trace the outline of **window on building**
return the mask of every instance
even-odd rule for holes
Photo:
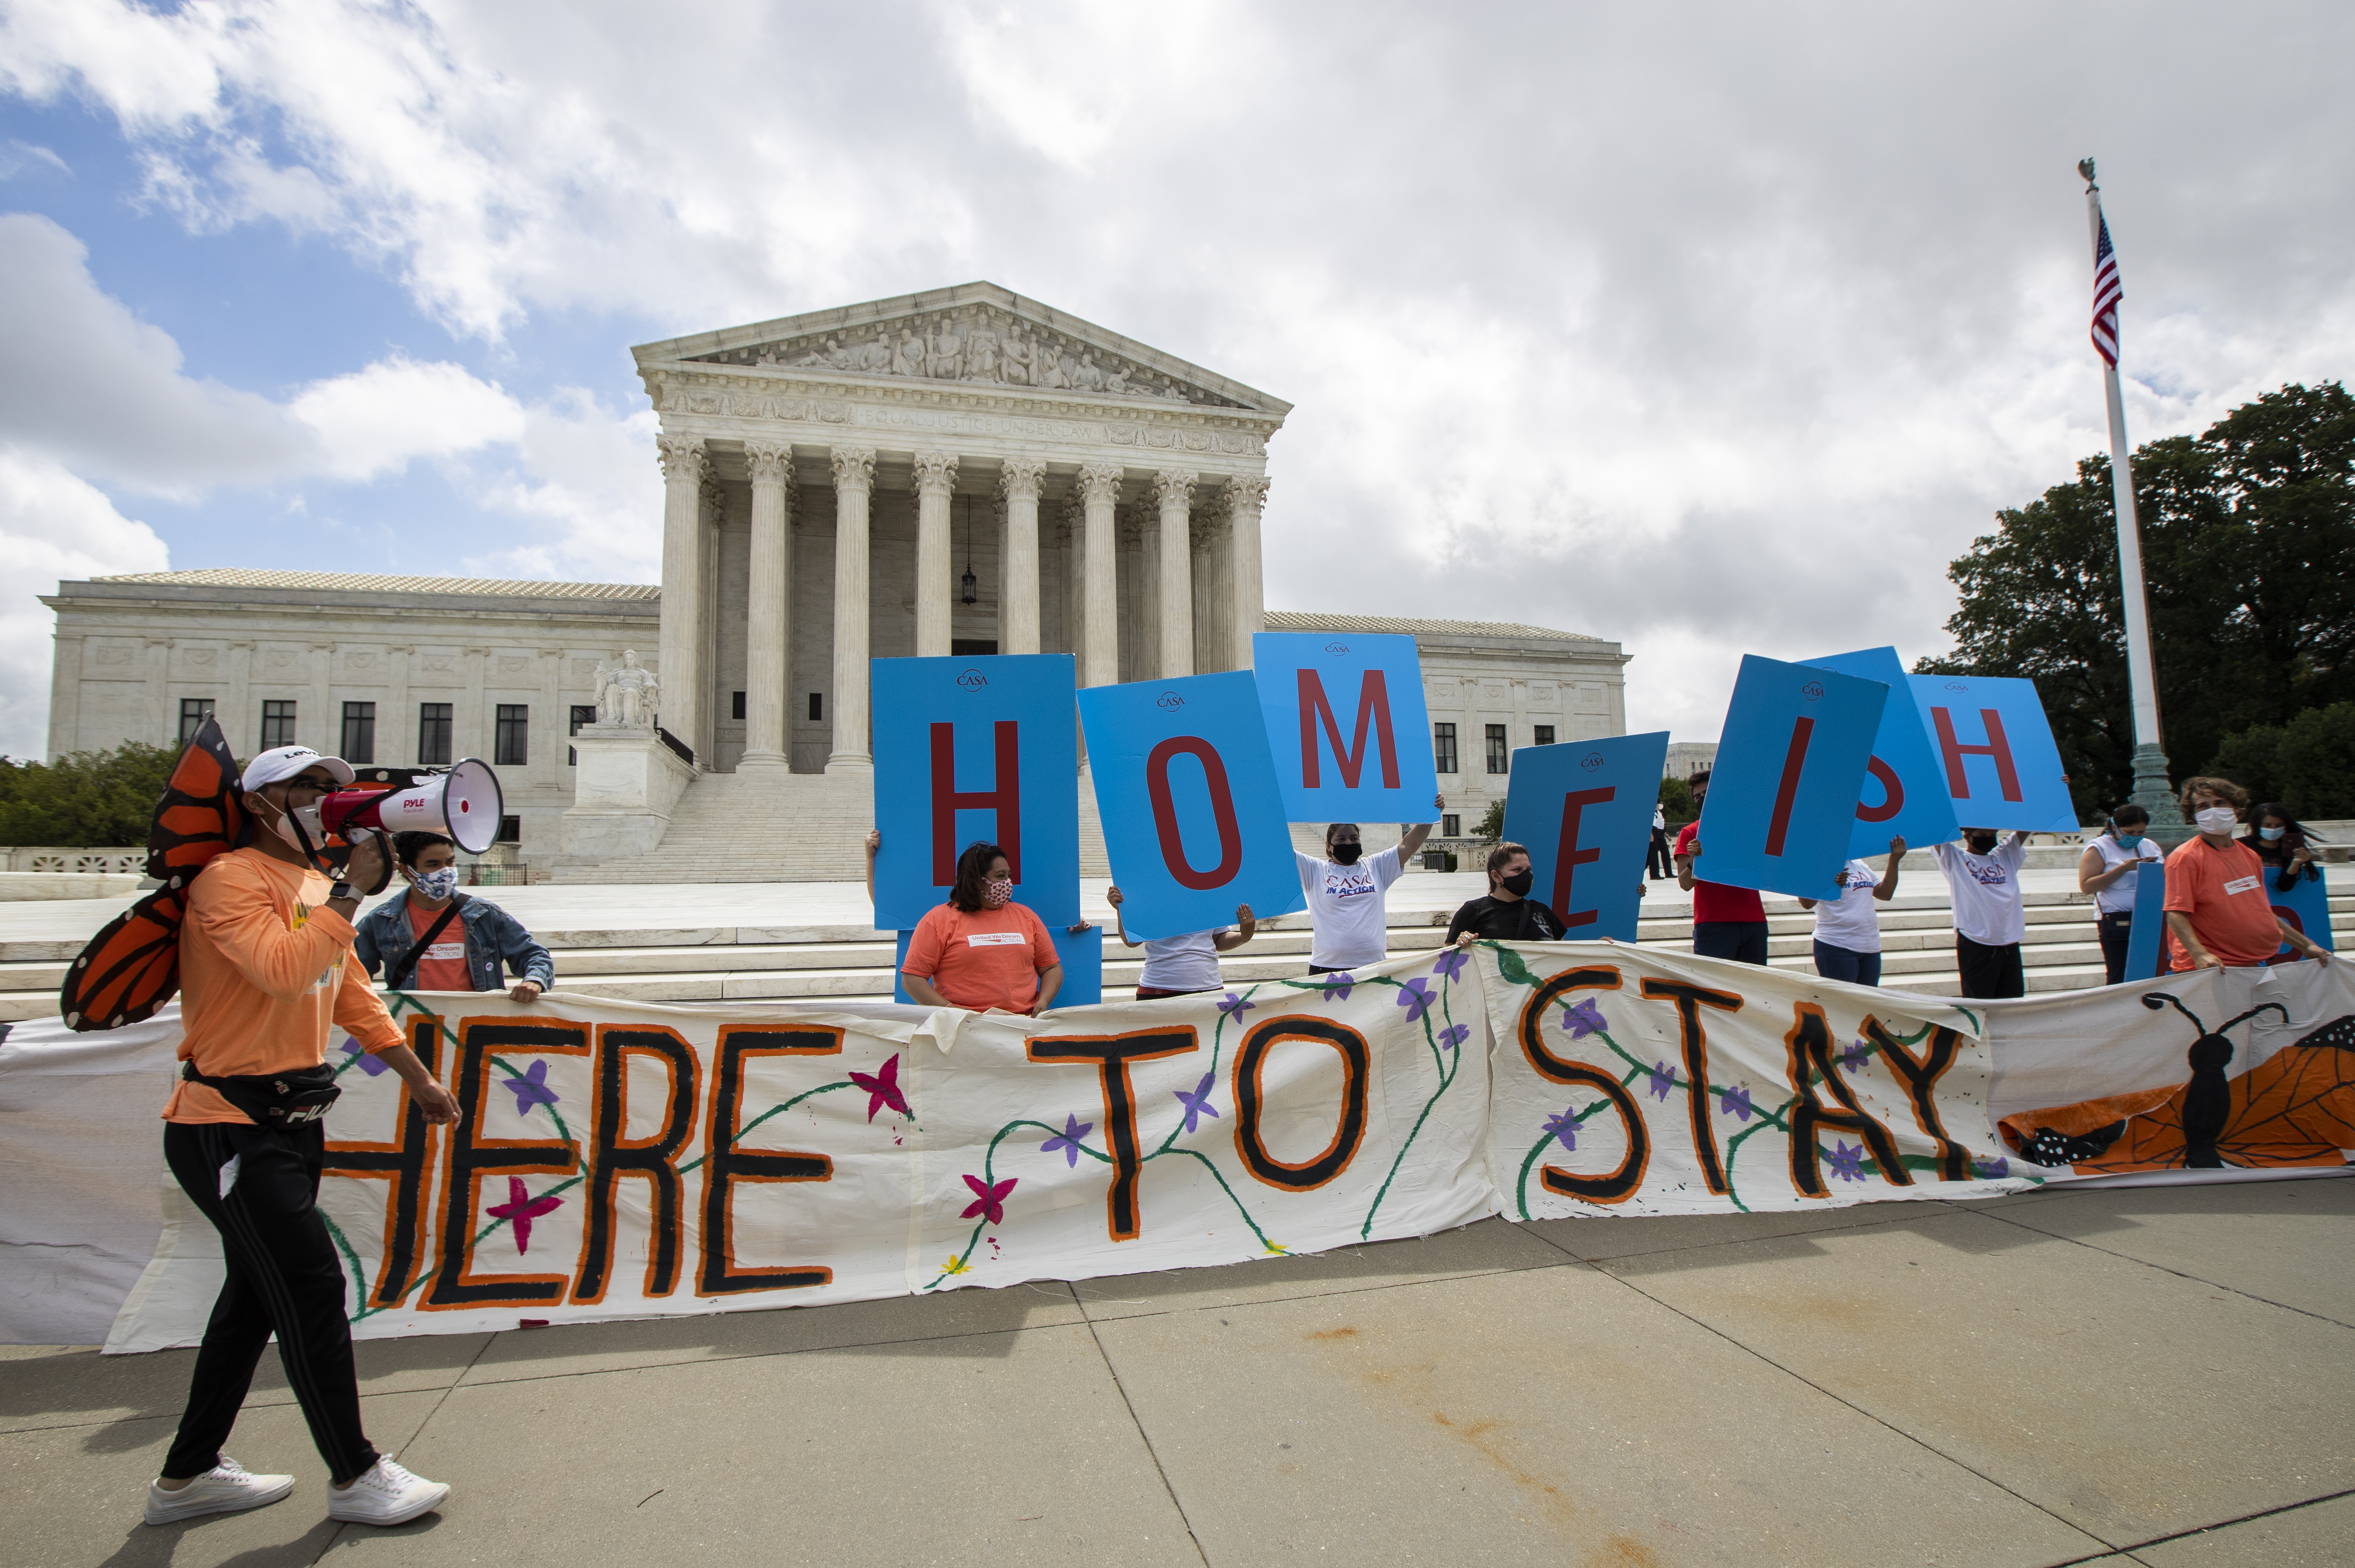
[[[419,705],[419,734],[417,757],[418,766],[448,766],[452,760],[453,705],[444,703],[425,703]]]
[[[527,765],[527,705],[496,705],[494,761],[498,767],[522,767]]]
[[[263,750],[294,744],[296,704],[293,700],[264,700],[260,745]]]
[[[1498,775],[1508,773],[1509,746],[1508,726],[1501,725],[1486,725],[1486,770],[1488,774]]]
[[[184,747],[192,741],[204,719],[215,712],[215,698],[183,698],[180,703],[179,722],[179,744]]]
[[[570,721],[568,734],[576,736],[583,726],[596,724],[598,717],[598,710],[594,705],[571,705],[570,708]],[[577,748],[568,747],[568,766],[577,766]]]
[[[1535,726],[1534,730],[1534,744],[1540,747],[1555,745],[1555,728],[1551,726]]]
[[[1458,771],[1456,742],[1456,726],[1452,723],[1433,723],[1434,758],[1436,772],[1443,774],[1453,774]]]
[[[506,843],[520,843],[520,816],[509,814],[501,817],[496,842]]]
[[[1441,836],[1449,839],[1460,837],[1460,816],[1454,813],[1444,813],[1441,821]]]
[[[746,692],[737,691],[732,694],[731,707],[731,718],[740,721],[746,719]]]
[[[807,712],[809,722],[822,722],[824,715],[824,694],[814,692],[808,694]]]
[[[374,761],[375,705],[371,702],[346,702],[343,705],[340,754],[346,761],[357,765],[372,765]]]

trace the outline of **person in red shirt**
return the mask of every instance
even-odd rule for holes
[[[315,803],[355,776],[346,761],[292,746],[256,756],[240,779],[254,842],[211,860],[194,879],[180,938],[183,1072],[164,1111],[165,1164],[190,1201],[219,1232],[226,1276],[195,1361],[185,1411],[158,1478],[148,1489],[144,1519],[154,1525],[263,1506],[289,1495],[293,1476],[251,1474],[220,1452],[271,1336],[314,1440],[330,1468],[329,1518],[380,1525],[399,1524],[437,1508],[452,1489],[417,1477],[377,1453],[364,1434],[346,1303],[348,1281],[316,1202],[325,1162],[324,1107],[313,1096],[334,1083],[325,1057],[332,1025],[399,1075],[412,1105],[436,1125],[455,1119],[456,1100],[410,1050],[352,951],[359,885],[380,885],[388,867],[379,836],[361,839],[332,887],[314,853],[325,842]]]
[[[927,912],[916,926],[902,969],[902,982],[910,996],[923,1005],[1034,1014],[1050,1007],[1063,975],[1050,933],[1035,912],[1012,901],[1013,885],[1009,860],[998,845],[976,842],[961,854],[948,902]],[[879,834],[869,833],[870,843],[879,845]]]
[[[1697,838],[1698,821],[1682,828],[1673,848],[1679,886],[1693,895],[1693,953],[1765,967],[1769,957],[1768,926],[1758,892],[1697,878],[1693,868],[1702,851]]]
[[[2186,780],[2182,796],[2184,810],[2200,832],[2166,858],[2166,905],[2170,969],[2178,972],[2217,967],[2264,966],[2286,943],[2306,957],[2328,963],[2329,952],[2275,915],[2265,884],[2267,867],[2257,853],[2233,836],[2249,796],[2237,783],[2221,778],[2202,777]]]

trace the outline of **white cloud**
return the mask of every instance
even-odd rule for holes
[[[482,382],[462,366],[446,363],[420,364],[396,355],[352,374],[313,382],[288,403],[287,414],[315,434],[325,472],[336,479],[358,482],[397,471],[413,460],[444,458],[522,440],[527,418],[523,406],[496,385]]]
[[[0,577],[18,590],[0,599],[0,753],[17,758],[45,758],[54,616],[34,595],[53,592],[59,579],[167,568],[166,546],[145,524],[123,517],[104,494],[49,459],[0,446]]]
[[[1534,620],[1622,638],[1632,650],[1630,719],[1711,734],[1740,651],[1787,654],[1893,641],[1910,656],[1943,646],[1948,559],[2106,440],[2085,324],[2089,262],[2071,165],[2101,152],[2126,271],[2129,416],[2137,440],[2198,429],[2236,401],[2288,379],[2343,376],[2355,354],[2355,222],[2326,193],[2355,175],[2355,103],[2339,87],[2355,14],[2317,4],[2244,16],[2182,4],[2142,6],[2130,30],[2104,10],[1934,14],[1865,6],[1720,10],[1703,26],[1672,10],[1348,5],[775,7],[729,0],[674,4],[194,0],[167,14],[117,0],[16,0],[0,28],[0,77],[36,101],[74,95],[115,115],[150,169],[149,192],[198,227],[276,222],[390,267],[431,317],[492,344],[528,314],[590,310],[686,331],[986,276],[1292,398],[1268,520],[1271,599],[1280,606]],[[523,410],[517,461],[496,494],[529,528],[498,560],[609,577],[599,562],[650,558],[645,417],[608,414],[592,396],[483,387]],[[377,473],[418,455],[449,461],[455,421],[304,461]]]
[[[654,450],[658,419],[650,409],[617,416],[582,388],[561,388],[550,403],[534,406],[524,416],[517,471],[487,487],[484,500],[523,519],[530,532],[526,540],[509,548],[468,558],[464,569],[481,576],[640,583],[659,580],[662,482]]]

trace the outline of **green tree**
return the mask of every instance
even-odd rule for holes
[[[2355,556],[2355,400],[2339,383],[2286,387],[2236,409],[2196,440],[2179,436],[2146,444],[2134,456],[2134,470],[2164,742],[2179,777],[2216,752],[2226,736],[2254,726],[2283,725],[2306,709],[2355,699],[2355,588],[2344,567]],[[2051,719],[2081,816],[2125,797],[2131,786],[2132,736],[2109,461],[2099,456],[2081,461],[2076,480],[1998,515],[1999,526],[1949,567],[1961,600],[1946,627],[1957,642],[1953,655],[1917,663],[1918,672],[2032,677]]]
[[[111,751],[71,753],[53,763],[18,762],[0,756],[0,843],[69,847],[133,847],[145,845],[155,810],[180,749],[128,742]]]
[[[2250,790],[2255,800],[2280,802],[2297,818],[2329,820],[2355,817],[2355,703],[2342,703],[2321,708],[2310,708],[2280,726],[2255,726],[2227,737],[2202,771],[2232,779]]]
[[[1490,801],[1484,814],[1474,827],[1473,837],[1491,842],[1502,842],[1507,801],[1500,798]]]
[[[1685,779],[1663,778],[1657,799],[1667,818],[1673,821],[1691,821],[1698,814],[1693,805],[1691,789]]]

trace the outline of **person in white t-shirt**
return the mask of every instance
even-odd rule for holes
[[[2163,877],[2164,856],[2157,844],[2144,834],[2149,813],[2141,806],[2129,803],[2116,808],[2105,832],[2087,844],[2078,866],[2080,890],[2095,895],[2098,938],[2105,962],[2106,985],[2123,984],[2131,945],[2132,916],[2144,863],[2161,868],[2152,874]]]
[[[1838,876],[1840,896],[1830,900],[1798,899],[1801,907],[1817,913],[1812,949],[1817,972],[1823,978],[1877,988],[1882,959],[1876,904],[1894,897],[1906,845],[1902,836],[1890,842],[1885,873],[1876,874],[1866,860],[1850,859]]]
[[[2019,880],[2028,832],[2015,831],[2005,842],[1994,829],[1964,828],[1962,844],[1942,843],[1933,848],[1948,885],[1952,900],[1962,996],[1976,999],[2018,998],[2025,995],[2020,948],[2025,933],[2025,920]]]
[[[1125,899],[1115,885],[1107,889],[1107,901],[1114,909],[1119,939],[1127,948],[1144,947],[1146,960],[1135,993],[1135,1001],[1146,1001],[1220,989],[1222,983],[1218,955],[1246,944],[1255,933],[1255,918],[1248,903],[1237,906],[1235,927],[1199,931],[1159,938],[1135,938],[1127,933],[1121,907]]]
[[[1433,823],[1401,824],[1401,842],[1369,858],[1363,857],[1361,831],[1357,823],[1336,822],[1327,826],[1325,841],[1327,855],[1322,859],[1295,852],[1296,865],[1306,897],[1313,935],[1309,971],[1312,975],[1340,971],[1378,963],[1386,956],[1386,893],[1401,874],[1404,863],[1428,837]],[[1444,794],[1434,797],[1434,810],[1444,810]]]

